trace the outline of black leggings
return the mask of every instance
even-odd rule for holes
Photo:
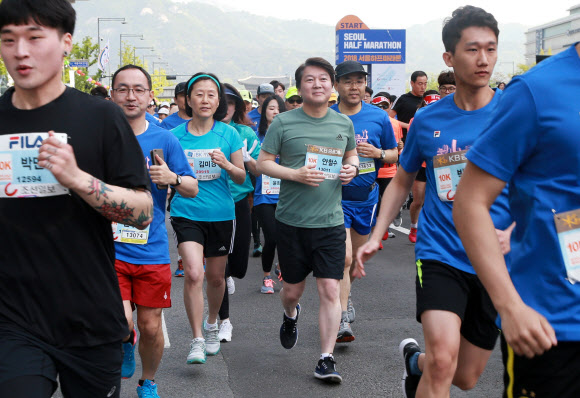
[[[393,177],[388,177],[390,178],[377,178],[377,182],[379,186],[379,200],[378,202],[376,214],[378,215],[381,206],[382,198],[384,192],[391,181]]]
[[[225,274],[226,279],[230,276],[240,279],[244,278],[246,274],[248,266],[250,241],[251,239],[251,220],[248,196],[235,203],[235,208],[236,226],[233,250],[228,256]],[[224,290],[224,297],[219,312],[220,319],[225,319],[229,318],[229,296],[227,286]]]
[[[254,207],[254,212],[257,216],[261,227],[264,233],[264,241],[262,256],[262,267],[264,272],[270,272],[272,268],[275,255],[275,251],[277,242],[277,232],[275,214],[277,204],[261,204]]]

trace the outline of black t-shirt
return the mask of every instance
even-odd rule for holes
[[[121,340],[128,332],[114,264],[115,255],[110,222],[102,216],[71,190],[70,194],[39,198],[0,198],[0,326],[25,330],[55,347],[93,346]],[[73,147],[77,163],[82,170],[110,185],[149,188],[149,181],[141,149],[121,109],[113,103],[67,88],[60,97],[46,105],[33,110],[18,110],[12,104],[13,88],[0,98],[0,135],[53,131],[68,134],[68,141]]]
[[[422,100],[422,97],[419,97],[412,94],[412,91],[402,95],[396,100],[393,109],[397,114],[397,120],[402,122],[407,123],[413,118],[416,112],[418,107]],[[403,131],[404,137],[406,138],[407,129],[404,128]]]

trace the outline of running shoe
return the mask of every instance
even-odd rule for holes
[[[383,242],[379,243],[379,249],[377,250],[383,250],[383,248],[384,248],[382,243]]]
[[[405,398],[415,398],[416,392],[421,376],[413,375],[411,373],[410,364],[410,360],[412,356],[416,353],[421,351],[419,346],[416,340],[412,338],[408,338],[400,342],[399,351],[404,360],[404,366],[405,364],[404,372],[402,380],[402,387]]]
[[[229,295],[233,295],[235,292],[235,283],[234,279],[230,276],[226,278],[226,281],[228,292]]]
[[[232,334],[233,328],[231,322],[227,319],[221,322],[218,335],[220,342],[230,342],[232,338]]]
[[[263,249],[261,245],[262,244],[257,244],[259,245],[254,245],[253,256],[254,257],[260,257],[262,254]]]
[[[207,317],[203,324],[204,329],[206,349],[206,354],[209,356],[217,355],[219,353],[220,349],[219,329],[217,325],[209,330],[207,327]]]
[[[178,262],[178,267],[175,272],[175,277],[184,277],[184,270],[183,266],[182,259],[179,259]]]
[[[408,237],[410,242],[415,243],[416,243],[417,239],[417,228],[411,228],[410,231],[410,233]]]
[[[134,355],[137,339],[137,334],[135,329],[133,329],[133,338],[127,342],[123,343],[123,348],[124,354],[121,372],[122,379],[128,379],[132,377],[134,373],[136,368],[135,355]]]
[[[274,292],[274,282],[270,276],[267,276],[263,278],[263,284],[261,288],[261,293],[264,294],[273,294]]]
[[[342,317],[337,336],[336,343],[343,343],[355,341],[355,337],[349,324],[347,318],[347,313],[345,310],[342,314]]]
[[[396,227],[400,227],[402,224],[402,208],[401,208],[398,213],[397,215],[393,221],[393,225]]]
[[[206,345],[204,339],[196,338],[191,341],[190,347],[190,351],[187,357],[187,364],[204,364],[206,361]]]
[[[297,312],[296,319],[292,319],[288,318],[284,311],[283,318],[283,322],[280,329],[280,339],[281,343],[284,348],[289,349],[293,348],[296,344],[298,339],[298,334],[297,323],[301,308],[300,303],[296,307]]]
[[[397,236],[389,229],[387,229],[387,230],[384,235],[383,234],[382,240],[385,241],[389,238],[394,238]]]
[[[282,275],[280,268],[279,263],[277,263],[275,269],[275,274],[280,282],[284,281],[283,280]]]
[[[137,392],[138,398],[160,398],[157,392],[157,384],[153,382],[150,380],[146,379],[143,384],[143,386],[138,386],[137,388]]]
[[[342,383],[342,378],[336,369],[336,362],[332,356],[328,356],[323,359],[320,359],[315,369],[314,376],[318,379],[323,380],[327,382],[338,383]]]
[[[347,319],[348,323],[354,323],[355,319],[355,310],[352,302],[351,295],[352,294],[349,294],[347,306]]]

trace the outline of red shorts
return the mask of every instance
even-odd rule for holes
[[[167,308],[171,307],[171,281],[172,277],[170,264],[140,265],[133,264],[119,260],[115,260],[115,268],[117,273],[121,294],[123,301],[128,300],[138,305],[154,308]]]

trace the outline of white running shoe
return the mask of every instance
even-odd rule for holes
[[[218,335],[220,342],[231,342],[232,336],[233,327],[231,323],[227,318],[226,320],[222,321],[220,326]]]
[[[226,277],[226,281],[228,292],[229,295],[233,295],[235,292],[235,282],[231,276],[227,278]]]
[[[218,336],[219,332],[219,329],[217,325],[213,328],[209,329],[207,327],[207,317],[203,325],[205,337],[206,354],[210,356],[217,355],[220,350],[220,340]]]
[[[204,364],[206,361],[206,345],[204,339],[200,338],[196,338],[191,341],[190,347],[190,351],[187,357],[187,364]]]

